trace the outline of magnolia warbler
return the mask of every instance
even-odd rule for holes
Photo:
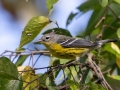
[[[42,36],[43,37],[34,43],[41,43],[49,50],[52,55],[58,58],[69,59],[75,59],[77,57],[83,56],[89,52],[90,51],[100,47],[105,43],[111,42],[115,42],[119,40],[120,39],[109,39],[97,41],[91,42],[91,41],[80,38],[76,38],[63,35],[56,34],[50,33],[48,34],[46,34]]]

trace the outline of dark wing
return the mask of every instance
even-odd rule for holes
[[[60,39],[56,42],[62,45],[61,46],[68,48],[73,48],[71,47],[76,48],[83,48],[96,46],[97,44],[91,42],[83,39],[75,38],[66,38],[68,39],[63,38],[61,39]]]

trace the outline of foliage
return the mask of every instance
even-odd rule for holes
[[[103,77],[102,76],[102,81],[100,77],[99,79],[99,75],[100,69],[97,73],[94,63],[94,67],[90,67],[87,62],[87,65],[86,63],[87,57],[80,58],[80,62],[73,64],[67,60],[65,59],[60,59],[53,57],[51,57],[50,66],[41,68],[33,68],[29,66],[27,66],[23,67],[22,65],[29,56],[32,58],[35,54],[41,54],[50,56],[49,52],[45,51],[30,51],[30,53],[26,55],[22,55],[23,52],[26,53],[25,50],[22,49],[24,45],[25,45],[32,41],[42,30],[45,26],[51,22],[47,17],[42,16],[38,16],[30,19],[24,29],[21,36],[20,44],[16,52],[16,56],[14,57],[18,57],[16,63],[11,62],[11,58],[4,57],[3,58],[4,54],[1,54],[0,61],[0,90],[22,90],[22,88],[25,90],[55,90],[62,89],[77,90],[78,88],[81,90],[105,90],[106,86],[105,88],[103,84],[100,84],[104,81],[106,83]],[[92,39],[95,40],[103,39],[116,38],[120,38],[120,4],[119,0],[88,0],[85,2],[77,8],[81,13],[82,11],[82,15],[87,12],[91,10],[93,11],[93,12],[90,19],[89,19],[87,27],[85,31],[77,35],[78,36],[85,36],[90,34]],[[100,66],[100,68],[104,74],[105,78],[113,89],[115,90],[119,90],[120,86],[119,84],[120,82],[120,42],[116,42],[118,43],[110,43],[105,45],[98,51],[96,50],[92,52],[94,56],[93,60]],[[71,36],[71,33],[66,29],[60,28],[56,28],[50,29],[42,34],[51,33],[54,29],[54,33],[57,33],[65,35]],[[66,22],[66,27],[69,26],[72,21],[78,13],[73,14],[72,11]],[[57,1],[58,0],[47,0],[47,6],[50,11],[55,8],[52,7]],[[42,68],[47,68],[47,72],[43,74],[39,73],[37,74],[36,75],[35,70],[40,69],[44,69]],[[61,77],[58,80],[56,79],[61,73]],[[116,75],[113,74],[115,69],[116,71]],[[11,52],[11,56],[13,53],[15,52]],[[108,90],[113,90],[109,88]],[[18,69],[17,71],[18,66],[20,66]],[[59,82],[58,86],[57,82]]]
[[[21,41],[20,39],[20,44],[17,50],[19,50],[17,51],[21,50],[21,46],[22,47],[33,40],[40,32],[49,22],[50,24],[50,20],[47,18],[43,16],[36,16],[38,17],[34,17],[31,19],[29,21],[25,27],[23,33],[22,31]]]

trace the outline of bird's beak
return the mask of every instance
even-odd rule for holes
[[[41,44],[42,40],[40,38],[39,40],[34,42],[34,44]]]

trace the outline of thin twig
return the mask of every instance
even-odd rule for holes
[[[109,25],[104,25],[104,27],[109,27],[115,30],[116,30],[118,29],[114,27]]]
[[[43,54],[40,54],[34,63],[33,66],[33,68],[41,56]]]
[[[16,54],[12,61],[13,63],[16,57],[17,59],[18,55],[17,55]]]
[[[32,62],[32,69],[34,67],[33,64],[33,59],[34,61],[33,56],[33,52],[31,56]]]
[[[105,18],[104,15],[95,26],[96,29]]]
[[[28,67],[29,66],[31,61],[32,55],[30,55],[30,59],[28,63]]]

